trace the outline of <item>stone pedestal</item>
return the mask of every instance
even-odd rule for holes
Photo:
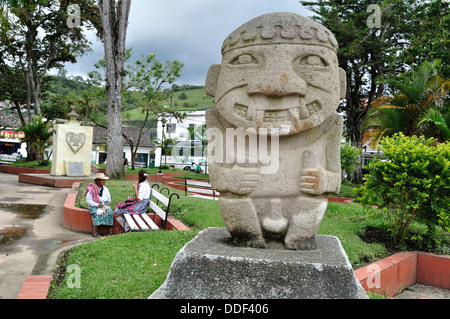
[[[231,237],[226,229],[218,228],[208,228],[200,233],[180,250],[174,260],[167,278],[163,285],[148,298],[155,299],[161,298],[176,299],[322,299],[327,298],[348,299],[368,298],[354,276],[352,267],[344,250],[336,237],[328,236],[317,236],[318,249],[313,251],[290,251],[274,247],[267,249],[242,248],[227,244]]]
[[[78,122],[70,122],[67,124],[60,124],[55,126],[55,131],[53,143],[53,153],[51,175],[54,176],[66,176],[75,177],[90,176],[91,172],[92,149],[93,127],[80,126]]]

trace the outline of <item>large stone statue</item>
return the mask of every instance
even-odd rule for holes
[[[222,48],[222,65],[211,65],[206,82],[206,92],[215,97],[216,107],[206,114],[210,145],[210,176],[212,185],[220,194],[220,212],[235,245],[262,248],[273,243],[282,242],[287,250],[312,250],[317,248],[316,234],[327,207],[327,193],[339,193],[341,183],[340,150],[343,122],[342,117],[335,112],[345,93],[345,72],[338,67],[337,52],[338,45],[330,30],[308,18],[291,13],[271,13],[256,18],[246,23],[233,32],[224,42]],[[269,154],[263,154],[261,145],[271,150]],[[245,138],[240,138],[242,131]]]
[[[317,231],[327,207],[326,193],[340,191],[340,142],[342,131],[342,119],[335,111],[345,90],[345,73],[337,67],[337,43],[330,31],[310,19],[290,13],[272,13],[255,18],[234,31],[225,41],[222,49],[223,59],[221,65],[214,65],[210,68],[206,82],[207,93],[215,97],[217,107],[207,112],[208,157],[211,183],[220,193],[219,205],[226,228],[206,228],[181,249],[175,257],[166,280],[149,298],[178,299],[188,298],[213,299],[231,299],[368,298],[355,276],[352,266],[338,238],[331,236],[317,236]]]

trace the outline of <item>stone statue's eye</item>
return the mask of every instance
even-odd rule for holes
[[[325,67],[329,65],[324,59],[319,56],[315,55],[311,55],[301,59],[300,64],[302,65],[317,66],[321,67]]]
[[[242,54],[232,60],[231,63],[233,65],[246,65],[257,64],[258,62],[252,55],[248,54]]]

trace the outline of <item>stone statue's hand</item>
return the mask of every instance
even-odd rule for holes
[[[250,168],[240,167],[235,165],[228,171],[227,178],[227,187],[228,191],[240,195],[246,195],[250,193],[258,183],[260,172],[259,168]]]
[[[326,171],[321,168],[311,168],[309,169],[304,169],[301,171],[300,184],[300,190],[305,193],[313,195],[319,195],[324,193],[327,184],[326,177]]]

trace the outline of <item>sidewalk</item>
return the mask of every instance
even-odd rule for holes
[[[36,219],[24,219],[19,216],[4,209],[0,208],[0,228],[25,225],[29,227],[22,238],[0,246],[0,299],[15,299],[28,275],[52,275],[57,259],[58,251],[75,245],[81,242],[93,240],[91,235],[69,231],[62,226],[62,210],[64,202],[70,189],[57,189],[48,187],[19,183],[17,175],[0,172],[0,204],[46,205],[45,211]]]

